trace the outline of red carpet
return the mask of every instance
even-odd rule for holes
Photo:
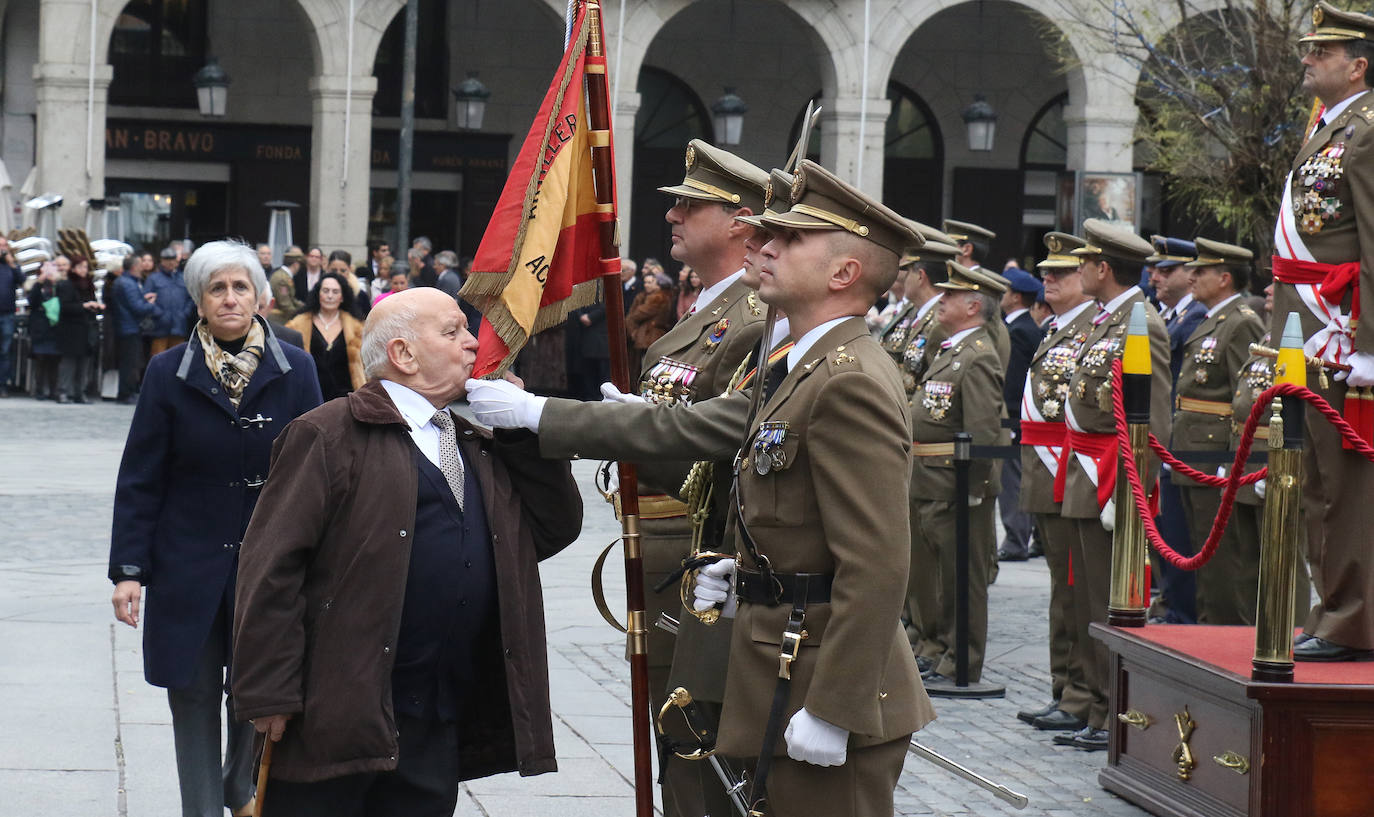
[[[1254,651],[1255,628],[1245,626],[1170,625],[1150,625],[1130,631],[1133,635],[1173,651],[1200,659],[1244,679],[1249,679]],[[1295,667],[1295,683],[1319,684],[1374,685],[1374,662],[1328,663],[1296,662]]]

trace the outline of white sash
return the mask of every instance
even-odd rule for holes
[[[1021,419],[1036,422],[1044,422],[1043,416],[1036,406],[1033,396],[1031,379],[1028,375],[1026,380],[1021,403]],[[1031,447],[1049,471],[1052,478],[1057,477],[1058,459],[1062,446],[1053,446],[1035,445]]]
[[[1353,330],[1349,316],[1341,312],[1339,307],[1323,299],[1316,284],[1294,284],[1295,291],[1312,316],[1323,323],[1323,327],[1304,342],[1304,350],[1307,355],[1320,358],[1329,362],[1340,363],[1349,357],[1353,350]],[[1291,171],[1286,180],[1274,237],[1275,253],[1282,258],[1311,262],[1315,259],[1303,240],[1297,224],[1292,199],[1293,174]]]
[[[1096,460],[1085,452],[1073,451],[1075,455],[1094,487],[1097,488],[1099,482],[1097,464]],[[1065,407],[1066,422],[1069,428],[1075,431],[1083,432],[1084,430],[1076,419],[1069,403],[1066,400]]]

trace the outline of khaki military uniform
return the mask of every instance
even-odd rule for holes
[[[1072,451],[1065,464],[1062,516],[1075,521],[1078,532],[1071,555],[1074,583],[1074,603],[1080,632],[1085,632],[1090,622],[1106,622],[1110,585],[1112,536],[1099,521],[1104,503],[1099,501],[1099,482],[1103,481],[1104,502],[1111,495],[1107,489],[1126,476],[1119,461],[1114,471],[1100,464],[1109,462],[1084,449],[1094,443],[1116,449],[1111,380],[1112,363],[1123,354],[1128,322],[1135,303],[1145,303],[1143,293],[1136,288],[1109,314],[1098,313],[1081,347],[1066,406],[1066,420],[1071,431],[1090,436],[1081,447],[1071,434]],[[1151,361],[1151,430],[1158,439],[1168,439],[1171,423],[1169,349],[1167,331],[1156,310],[1146,302]],[[1107,714],[1108,659],[1105,647],[1093,638],[1085,664],[1085,678],[1094,695],[1087,723],[1095,729],[1105,729]],[[1151,486],[1159,463],[1152,455],[1141,479]]]
[[[909,735],[935,717],[899,622],[906,581],[908,521],[903,502],[910,473],[908,422],[900,376],[858,316],[830,328],[787,375],[750,427],[737,486],[748,532],[775,572],[833,575],[829,602],[808,605],[798,658],[791,666],[791,683],[782,725],[804,706],[813,715],[850,732],[847,762],[829,770],[790,760],[780,730],[769,785],[770,814],[892,814],[892,795]],[[778,677],[780,647],[792,605],[769,606],[741,601],[734,627],[719,744],[723,754],[750,759],[759,754]],[[740,539],[736,543],[743,572],[759,569]]]
[[[1232,451],[1240,445],[1240,435],[1258,396],[1273,384],[1273,357],[1251,354],[1240,368],[1231,405],[1232,413],[1230,445]],[[1263,500],[1252,486],[1241,486],[1238,490],[1230,521],[1219,545],[1219,551],[1230,549],[1237,551],[1252,546],[1258,555],[1262,539]],[[1305,620],[1311,605],[1311,584],[1305,559],[1299,559],[1296,568],[1294,600],[1295,621]],[[1264,454],[1268,451],[1269,422],[1272,412],[1266,408],[1261,414],[1251,452]],[[1248,600],[1251,610],[1256,609],[1257,573]],[[1300,552],[1306,551],[1307,524],[1298,527],[1301,539]],[[1257,464],[1245,466],[1244,473],[1252,473],[1263,466]],[[1270,345],[1267,333],[1259,342]]]
[[[1069,321],[1048,331],[1031,359],[1020,408],[1023,477],[1019,508],[1034,514],[1041,535],[1050,576],[1049,633],[1052,696],[1061,710],[1086,722],[1094,696],[1085,676],[1085,661],[1092,643],[1085,627],[1088,618],[1076,615],[1073,590],[1070,584],[1070,551],[1078,535],[1075,521],[1061,517],[1061,504],[1054,499],[1054,483],[1059,469],[1065,431],[1064,410],[1078,358],[1097,313],[1096,304],[1089,303]],[[1059,445],[1047,444],[1057,437]]]
[[[1271,334],[1278,337],[1290,311],[1300,315],[1304,338],[1310,338],[1327,323],[1325,315],[1315,314],[1304,301],[1321,304],[1312,283],[1299,283],[1281,267],[1282,259],[1309,258],[1321,264],[1358,263],[1362,306],[1353,349],[1374,352],[1369,339],[1374,337],[1374,119],[1374,95],[1366,91],[1309,138],[1294,160],[1275,233],[1275,287]],[[1374,650],[1374,566],[1368,555],[1374,547],[1374,521],[1365,516],[1366,498],[1374,494],[1374,465],[1355,452],[1343,450],[1338,432],[1316,412],[1308,411],[1303,466],[1303,504],[1309,524],[1308,557],[1320,599],[1307,618],[1304,631],[1342,646]],[[1313,376],[1307,385],[1338,409],[1344,405],[1346,384],[1332,380],[1326,389]],[[1354,297],[1348,291],[1339,307],[1342,314],[1349,316]]]
[[[965,430],[973,434],[973,445],[996,445],[1001,435],[1004,372],[985,326],[978,326],[954,344],[942,340],[911,401],[912,470],[909,495],[912,524],[908,604],[921,610],[922,640],[919,653],[935,662],[935,672],[948,677],[955,675],[956,530],[957,504],[953,450],[954,433]],[[993,479],[992,461],[975,457],[970,464],[970,496],[984,501],[970,508],[969,553],[969,681],[980,680],[987,638],[987,606],[988,540],[995,540],[993,497],[1000,491],[1000,481]],[[911,598],[912,591],[922,587],[920,573],[935,573],[936,598]]]
[[[1191,334],[1182,346],[1182,367],[1178,381],[1171,450],[1227,451],[1231,439],[1232,399],[1251,345],[1265,333],[1260,319],[1240,296],[1215,309]],[[1228,550],[1219,547],[1212,559],[1197,571],[1196,599],[1199,624],[1254,624],[1260,542],[1256,540],[1238,543]],[[1198,549],[1206,542],[1220,507],[1221,489],[1201,485],[1175,471],[1170,478],[1179,487],[1190,536]],[[1198,469],[1211,474],[1215,466],[1203,466]]]
[[[883,349],[893,358],[894,362],[900,365],[912,326],[916,321],[916,314],[920,306],[911,300],[907,300],[890,318],[880,331],[878,336],[879,342]]]

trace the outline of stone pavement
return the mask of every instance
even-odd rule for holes
[[[166,694],[142,681],[140,635],[113,620],[105,575],[113,486],[132,409],[115,405],[61,406],[14,397],[0,402],[0,520],[0,696],[8,703],[6,736],[0,740],[0,792],[9,811],[52,817],[161,817],[179,812]],[[1048,577],[1043,561],[1003,564],[993,597],[986,680],[1007,686],[1007,698],[982,701],[935,701],[940,718],[918,736],[926,745],[1031,797],[1023,812],[918,758],[909,758],[895,800],[900,815],[1032,815],[1036,817],[1137,817],[1146,813],[1098,788],[1096,775],[1106,756],[1052,746],[1048,737],[1014,721],[1015,710],[1043,703],[1048,691],[1045,609]],[[527,779],[505,774],[465,785],[456,813],[461,817],[628,815],[633,813],[629,690],[622,638],[601,621],[589,597],[588,576],[596,553],[618,533],[614,517],[591,485],[592,463],[576,463],[588,510],[582,538],[543,566],[555,734],[561,772]],[[623,599],[623,577],[613,568],[608,572],[608,598]]]

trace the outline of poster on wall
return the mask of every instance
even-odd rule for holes
[[[1140,181],[1138,173],[1109,173],[1078,171],[1075,192],[1077,203],[1076,234],[1080,234],[1083,222],[1090,218],[1100,219],[1114,225],[1138,234],[1140,217]]]

